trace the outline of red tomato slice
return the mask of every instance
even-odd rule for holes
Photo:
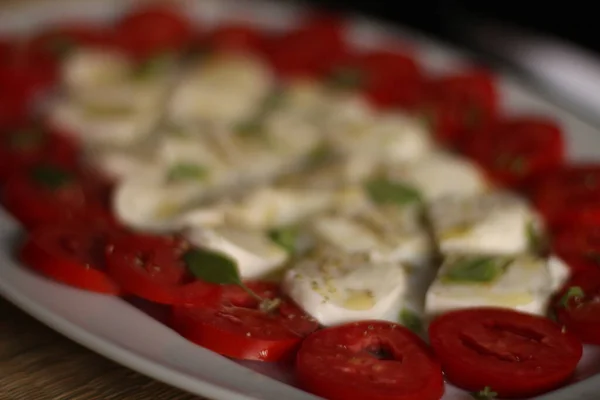
[[[314,333],[304,341],[297,357],[296,365],[298,378],[303,387],[314,394],[332,400],[438,400],[444,395],[444,386],[441,368],[420,338],[404,327],[396,324],[380,321],[363,321],[329,328]]]
[[[132,235],[115,242],[107,251],[107,266],[109,273],[118,284],[127,292],[147,300],[163,304],[203,304],[220,292],[220,286],[206,283],[195,279],[188,271],[182,257],[189,247],[188,243],[178,238],[169,237]]]
[[[556,315],[559,322],[565,326],[567,330],[581,339],[584,343],[600,345],[600,269],[583,271],[575,274],[562,292],[557,297],[557,301],[555,304]],[[568,293],[571,288],[579,288],[583,290],[583,296],[579,296],[577,292],[573,291],[573,295],[569,297]]]
[[[3,201],[4,207],[28,229],[38,225],[53,223],[70,219],[77,218],[92,206],[100,206],[96,201],[98,194],[93,186],[91,177],[83,177],[71,169],[54,164],[37,164],[10,177],[4,188]]]
[[[464,147],[464,152],[482,166],[494,180],[501,184],[509,186],[517,186],[525,183],[535,176],[559,166],[563,163],[564,159],[565,148],[561,130],[554,122],[546,119],[522,117],[518,118],[501,120],[487,128],[470,136]]]
[[[347,90],[357,90],[364,94],[375,106],[383,108],[394,106],[405,108],[412,108],[419,101],[423,88],[423,78],[421,70],[415,60],[409,55],[399,50],[375,50],[357,55],[341,64],[338,68],[333,71],[329,78],[331,84]]]
[[[587,269],[587,267],[600,270],[600,226],[596,225],[578,225],[569,225],[560,227],[554,232],[553,239],[553,248],[555,253],[564,259],[569,261],[569,265],[577,269]]]
[[[20,252],[20,259],[33,269],[57,281],[79,288],[95,292],[118,295],[120,291],[119,286],[105,273],[105,248],[118,231],[107,228],[81,223],[64,224],[39,227],[32,232]]]
[[[117,39],[125,51],[137,57],[144,59],[159,54],[183,49],[190,43],[194,32],[191,22],[185,15],[183,11],[173,5],[158,5],[142,6],[131,11],[117,24],[116,29]]]
[[[567,332],[561,332],[560,326],[547,319],[506,309],[490,308],[475,308],[451,312],[434,319],[429,328],[430,343],[440,360],[447,379],[457,386],[470,391],[479,391],[488,386],[502,398],[527,397],[543,393],[558,387],[572,375],[582,355],[582,345],[575,336]]]
[[[264,361],[273,361],[286,360],[293,355],[303,338],[318,329],[318,323],[288,299],[280,295],[277,284],[265,282],[250,282],[246,285],[260,296],[267,299],[279,298],[283,301],[276,310],[269,312],[261,311],[256,300],[236,286],[223,286],[223,292],[219,300],[210,306],[192,307],[175,307],[173,311],[173,327],[183,336],[195,343],[230,358]]]
[[[33,125],[26,125],[0,134],[0,182],[5,181],[9,176],[15,172],[32,166],[47,159],[55,160],[62,165],[75,165],[78,155],[76,147],[70,142],[61,136],[52,134],[44,130],[42,127]]]
[[[344,37],[345,25],[343,21],[322,17],[315,16],[306,20],[301,26],[274,39],[270,44],[268,52],[268,58],[279,75],[284,79],[303,78],[318,78],[323,76],[343,60],[347,58],[348,50]]]
[[[209,49],[219,52],[238,52],[261,53],[264,49],[265,43],[265,39],[262,32],[258,28],[254,26],[239,22],[231,22],[219,26],[209,34],[206,41]]]
[[[600,223],[600,165],[588,164],[590,165],[578,165],[566,166],[549,173],[545,174],[537,179],[531,192],[533,202],[540,212],[546,219],[548,225],[553,226],[585,224],[591,225]]]
[[[485,126],[495,119],[498,111],[498,97],[496,85],[493,78],[487,71],[479,70],[471,70],[459,74],[447,76],[431,80],[427,83],[424,96],[423,103],[420,107],[421,111],[430,123],[437,138],[444,144],[454,144],[463,138],[467,133]]]

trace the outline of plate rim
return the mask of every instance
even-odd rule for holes
[[[198,392],[198,382],[202,384],[202,395],[233,400],[262,400],[190,375],[144,356],[89,331],[20,292],[0,279],[0,294],[11,303],[29,315],[67,338],[99,355],[156,380],[193,394]],[[470,51],[434,38],[424,33],[378,20],[359,13],[346,13],[349,18],[360,18],[391,31],[398,31],[412,39],[427,43],[455,54],[462,60],[473,61],[473,55]],[[0,5],[0,10],[4,13],[26,12],[53,2],[53,6],[60,5],[90,3],[103,3],[104,7],[112,6],[122,8],[129,4],[151,3],[151,0],[29,0],[25,1],[12,1]],[[529,400],[593,400],[600,388],[600,373],[583,380]],[[502,78],[507,78],[516,82],[519,87],[536,98],[554,106],[580,123],[600,131],[600,127],[582,118],[568,109],[558,104],[535,88],[522,82],[518,75],[496,67],[491,67]],[[282,5],[303,8],[307,6],[303,1],[277,2],[270,0],[258,0],[263,3],[290,3]],[[13,225],[12,218],[2,210],[0,214],[0,226]],[[190,0],[171,0],[175,2],[185,2]],[[212,0],[195,0],[208,2]],[[11,229],[15,232],[19,229]]]

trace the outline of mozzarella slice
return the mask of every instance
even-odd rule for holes
[[[571,275],[571,271],[568,265],[561,259],[555,255],[551,255],[548,259],[548,268],[552,281],[552,290],[556,291],[562,288],[564,284],[568,281]]]
[[[282,284],[283,291],[303,309],[322,324],[327,326],[368,319],[396,321],[403,304],[406,287],[405,273],[401,267],[392,263],[374,262],[361,255],[350,256],[331,252],[319,252],[301,260],[291,269],[287,271]]]
[[[86,91],[92,88],[120,81],[131,71],[131,62],[126,56],[120,53],[107,51],[106,49],[80,49],[68,56],[63,63],[61,73],[63,83],[68,91],[77,92]]]
[[[188,182],[178,183],[165,182],[163,173],[152,173],[128,178],[118,184],[113,195],[113,209],[119,221],[132,229],[156,232],[168,232],[182,228],[185,208],[193,201],[199,198],[207,189],[201,184]]]
[[[186,233],[186,237],[195,245],[225,254],[235,260],[242,278],[253,279],[268,274],[281,267],[288,260],[288,253],[269,239],[263,231],[251,230],[230,226],[222,226],[210,229],[202,228],[192,228]]]
[[[156,173],[160,170],[161,166],[159,165],[149,157],[145,157],[132,151],[126,151],[121,149],[117,150],[111,149],[104,150],[93,148],[86,155],[86,162],[93,168],[97,170],[105,176],[117,182],[133,177],[140,176],[150,173]]]
[[[184,124],[202,121],[207,121],[218,124],[223,124],[229,127],[252,117],[271,88],[273,83],[273,77],[268,68],[258,60],[247,56],[235,55],[216,56],[193,67],[187,72],[175,90],[173,97],[169,106],[168,117],[173,121]]]
[[[410,164],[400,167],[393,167],[388,170],[388,178],[408,184],[418,190],[426,201],[431,201],[448,196],[469,196],[485,192],[489,187],[483,174],[476,165],[463,158],[444,152],[434,152]]]
[[[429,264],[434,254],[434,248],[429,236],[421,224],[417,207],[401,207],[397,205],[372,207],[360,211],[353,215],[336,214],[317,217],[313,223],[313,227],[316,241],[324,243],[346,253],[366,253],[376,262],[387,262],[398,263],[415,267],[425,267]]]
[[[311,190],[291,189],[280,187],[265,187],[256,190],[239,202],[228,207],[226,212],[226,218],[236,224],[256,228],[269,228],[294,224],[327,209],[333,205],[335,193],[325,190]]]
[[[537,225],[538,217],[525,201],[515,195],[504,192],[492,192],[486,194],[462,198],[442,198],[430,204],[429,215],[435,236],[441,253],[473,253],[506,255],[522,253],[531,249],[531,243],[530,230]]]
[[[447,258],[440,269],[434,282],[428,290],[426,298],[426,312],[428,317],[432,318],[438,315],[452,310],[473,307],[491,306],[507,308],[539,315],[544,315],[553,292],[553,279],[549,270],[546,259],[530,255],[524,255],[513,258],[492,257],[484,256],[463,256],[455,255]]]
[[[87,145],[129,146],[139,141],[148,135],[161,117],[155,110],[151,112],[139,111],[129,107],[87,105],[75,102],[69,99],[61,99],[50,105],[50,123],[57,128],[81,141]]]
[[[351,130],[341,131],[333,137],[334,146],[353,157],[371,158],[374,163],[381,164],[400,165],[418,160],[432,151],[433,147],[433,142],[425,127],[414,118],[399,112],[383,114],[377,117],[365,116],[363,120],[358,120],[351,126]]]

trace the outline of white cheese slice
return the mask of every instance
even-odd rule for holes
[[[233,223],[244,226],[267,229],[269,228],[294,224],[331,207],[334,203],[336,193],[326,190],[304,190],[273,186],[257,189],[237,202],[226,208],[225,214],[227,219]]]
[[[225,56],[217,56],[204,60],[193,66],[185,73],[175,90],[168,108],[168,118],[175,122],[185,124],[200,122],[208,122],[229,127],[251,118],[261,105],[262,100],[271,90],[273,83],[273,76],[267,67],[259,60],[245,55],[229,55]]]
[[[396,264],[370,261],[368,257],[361,255],[345,255],[326,251],[314,254],[299,261],[294,267],[287,271],[282,284],[283,291],[304,310],[319,321],[323,325],[328,326],[368,319],[397,321],[399,311],[402,309],[406,290],[406,280],[404,270]]]
[[[502,254],[516,254],[528,251],[531,247],[530,230],[533,226],[537,226],[538,217],[533,209],[524,200],[513,194],[505,192],[491,192],[485,194],[461,198],[454,197],[442,198],[431,203],[429,210],[429,215],[435,238],[442,253],[457,253]]]
[[[367,207],[353,214],[342,214],[338,212],[333,214],[320,216],[314,220],[313,227],[315,241],[323,243],[345,253],[366,253],[376,262],[392,262],[419,268],[423,268],[429,265],[435,253],[433,244],[428,234],[422,225],[417,206],[411,206],[401,207],[395,204]]]
[[[545,315],[551,297],[553,293],[553,279],[549,271],[546,259],[530,255],[522,255],[515,258],[509,257],[465,256],[454,255],[447,258],[441,267],[435,280],[427,292],[426,299],[426,315],[431,318],[449,311],[466,308],[490,306],[506,308],[539,315]],[[485,264],[484,260],[494,259],[496,263],[494,268],[489,268],[489,264]],[[480,263],[474,266],[473,261],[478,259]],[[465,264],[465,260],[470,260],[471,265]]]
[[[388,169],[388,179],[408,184],[418,190],[426,201],[431,201],[448,196],[470,196],[488,191],[489,186],[482,172],[476,165],[465,159],[445,152],[436,151],[416,161],[400,167],[392,167]]]
[[[288,254],[284,249],[272,242],[263,231],[253,230],[230,226],[220,226],[208,229],[202,227],[192,228],[186,233],[186,237],[195,245],[225,254],[236,261],[241,277],[247,279],[259,278],[280,268],[288,260]]]
[[[189,182],[171,183],[165,181],[164,172],[146,174],[141,176],[131,177],[122,181],[116,186],[113,196],[113,210],[120,222],[132,229],[155,232],[167,232],[180,229],[184,223],[183,218],[189,204],[197,199],[207,190],[200,182]]]

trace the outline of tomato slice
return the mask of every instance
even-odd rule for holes
[[[522,117],[502,120],[479,132],[470,136],[464,147],[465,153],[481,165],[496,182],[508,186],[516,186],[524,184],[537,175],[560,166],[564,160],[565,150],[561,129],[556,123],[548,119],[529,117]]]
[[[192,307],[188,306],[174,308],[172,322],[175,329],[190,341],[225,356],[237,359],[268,361],[287,360],[292,356],[303,339],[318,328],[318,323],[288,299],[281,295],[276,284],[268,282],[248,282],[247,286],[260,296],[266,299],[281,298],[281,303],[277,309],[270,312],[260,310],[258,301],[236,286],[223,286],[223,292],[218,301],[209,306]]]
[[[349,51],[344,39],[345,23],[332,17],[319,17],[315,15],[308,18],[297,28],[273,39],[268,47],[268,58],[275,70],[283,79],[306,78],[319,78],[323,76],[342,60],[346,59]]]
[[[131,235],[115,242],[107,251],[107,266],[109,273],[118,284],[127,292],[147,300],[163,304],[202,304],[220,293],[220,286],[208,284],[194,278],[189,272],[182,258],[189,246],[188,242],[176,237]]]
[[[427,120],[431,124],[433,132],[441,143],[453,145],[470,132],[481,128],[493,121],[498,112],[498,96],[495,81],[487,71],[477,69],[429,80],[425,86],[420,112]]]
[[[241,22],[233,22],[220,25],[210,32],[206,41],[208,47],[212,50],[219,52],[239,52],[260,53],[264,50],[265,42],[265,38],[263,34],[257,27]]]
[[[568,332],[562,332],[560,326],[547,319],[506,309],[492,308],[475,308],[450,312],[435,319],[429,327],[430,343],[440,360],[447,379],[457,386],[470,391],[479,391],[488,386],[502,398],[527,397],[546,392],[561,385],[572,375],[582,355],[582,345],[576,337]]]
[[[63,224],[40,227],[31,232],[20,252],[20,257],[23,262],[33,269],[57,281],[79,288],[94,292],[117,295],[121,293],[119,287],[105,272],[105,248],[113,237],[119,234],[117,230],[104,227],[80,223]]]
[[[130,54],[143,59],[162,53],[181,50],[189,44],[194,34],[194,30],[190,20],[186,16],[183,11],[172,5],[161,4],[141,6],[132,10],[120,20],[116,27],[117,40],[122,48]]]
[[[380,321],[362,321],[325,329],[312,334],[303,343],[297,357],[296,365],[298,378],[303,387],[314,394],[332,400],[438,400],[443,396],[444,386],[441,368],[420,338],[401,325]]]
[[[600,270],[600,225],[579,225],[570,225],[558,227],[553,234],[553,248],[555,253],[566,260],[570,260],[569,265],[577,269],[589,267]]]
[[[565,326],[568,331],[574,334],[584,342],[589,344],[600,345],[600,269],[583,271],[576,273],[558,296],[555,305],[556,316],[559,322]],[[583,295],[577,291],[571,296],[567,293],[574,288],[579,288],[583,291]]]
[[[404,108],[413,108],[422,95],[424,81],[420,68],[412,56],[400,49],[374,50],[352,56],[332,71],[328,78],[328,84],[338,89],[357,91],[364,95],[377,107],[384,108],[392,106]]]
[[[98,194],[93,185],[93,177],[82,176],[70,168],[54,164],[43,163],[35,165],[23,171],[18,172],[9,178],[4,188],[3,201],[5,208],[27,228],[77,218],[93,206],[102,207],[97,201]]]
[[[546,219],[548,225],[553,226],[584,224],[590,225],[600,223],[600,165],[589,164],[587,165],[573,165],[563,167],[539,177],[535,182],[531,191],[532,200],[537,208]]]
[[[54,160],[62,165],[75,165],[78,157],[77,148],[69,141],[63,137],[49,132],[40,126],[30,124],[0,133],[0,182],[6,180],[9,176],[15,172],[32,166],[45,160]]]

